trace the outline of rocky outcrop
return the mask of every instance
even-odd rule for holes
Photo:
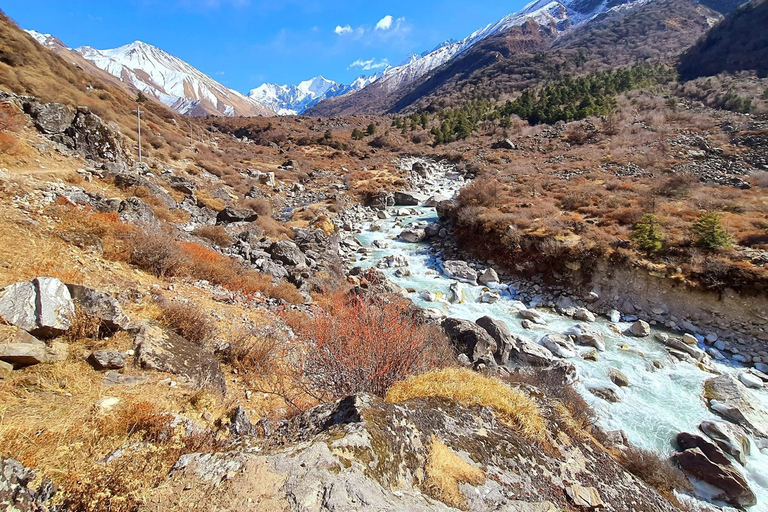
[[[23,466],[19,461],[8,458],[0,458],[0,510],[11,512],[45,512],[49,510],[49,502],[56,490],[50,479],[45,477],[38,482],[36,472]]]
[[[573,504],[594,506],[616,511],[673,512],[675,508],[635,477],[631,476],[599,447],[564,433],[552,432],[552,439],[568,439],[547,451],[500,424],[489,408],[468,407],[443,399],[415,399],[396,405],[363,394],[318,407],[281,425],[264,445],[251,449],[243,446],[230,452],[185,455],[176,463],[167,480],[154,491],[141,512],[163,512],[182,495],[192,503],[204,503],[212,510],[387,511],[425,512],[439,510],[455,510],[429,496],[426,468],[432,442],[436,438],[468,465],[481,469],[486,478],[479,484],[463,484],[456,489],[466,498],[468,511],[543,511],[572,510]]]
[[[136,359],[142,368],[170,373],[183,378],[192,386],[196,388],[209,388],[222,394],[226,393],[226,385],[222,371],[212,352],[206,350],[198,344],[191,342],[171,331],[156,325],[144,325],[137,335],[135,341]]]
[[[69,329],[75,312],[74,305],[69,290],[58,278],[37,278],[30,282],[16,283],[8,286],[0,292],[0,320],[4,323],[14,325],[37,337],[46,338],[53,338],[61,335]]]
[[[395,206],[419,206],[419,200],[414,194],[405,192],[394,192],[394,202]]]
[[[287,240],[283,240],[273,243],[268,250],[274,260],[279,261],[288,266],[300,268],[306,268],[306,258],[299,247],[294,242]]]
[[[725,452],[731,455],[742,465],[746,465],[746,455],[750,455],[751,445],[749,439],[740,427],[730,425],[722,422],[704,421],[699,425],[699,429],[711,439]]]
[[[58,362],[66,360],[68,355],[68,347],[66,343],[54,342],[46,343],[32,336],[24,330],[11,326],[0,326],[0,361],[19,367],[48,363]]]
[[[477,280],[477,272],[469,266],[466,262],[458,260],[451,261],[445,261],[442,265],[443,272],[449,277],[470,284],[476,284]]]
[[[681,453],[675,454],[675,459],[684,472],[723,491],[714,499],[742,508],[754,506],[756,502],[756,497],[743,476],[730,462],[724,454],[713,444],[700,437],[687,434],[682,434],[677,438],[682,448],[689,447]]]
[[[499,364],[506,364],[512,354],[516,354],[520,352],[520,348],[511,333],[507,325],[503,321],[486,316],[477,319],[476,324],[482,328],[493,338],[496,343],[497,349],[496,353]]]
[[[159,222],[150,206],[139,198],[133,197],[129,197],[121,202],[118,208],[119,219],[124,222],[149,226],[159,226]]]

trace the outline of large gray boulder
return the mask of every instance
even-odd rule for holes
[[[495,340],[497,347],[496,355],[501,365],[506,364],[512,354],[519,353],[520,348],[511,333],[506,323],[500,320],[487,316],[478,319],[476,323],[481,327]]]
[[[722,491],[714,499],[742,508],[754,506],[757,502],[756,497],[743,476],[726,458],[724,464],[718,456],[714,455],[717,460],[713,460],[699,447],[693,447],[675,455],[675,459],[682,470],[688,474],[713,486]]]
[[[25,330],[34,336],[46,339],[62,335],[69,329],[75,312],[74,305],[69,290],[60,280],[53,278],[37,278],[30,282],[22,282],[13,284],[0,291],[0,322],[13,325]]]
[[[707,380],[704,384],[704,396],[708,401],[710,409],[724,418],[737,424],[759,437],[768,439],[768,414],[752,396],[750,391],[732,375],[725,374]]]
[[[443,329],[448,337],[459,352],[467,355],[473,362],[489,354],[495,354],[497,351],[497,343],[484,329],[475,323],[467,320],[452,318],[446,318],[442,324]]]
[[[217,214],[217,224],[225,224],[241,222],[253,222],[257,220],[259,216],[256,212],[250,209],[236,209],[231,207],[227,207]]]
[[[444,272],[448,277],[471,284],[476,284],[477,280],[477,272],[469,266],[466,262],[458,260],[450,260],[443,262],[442,267]]]
[[[419,200],[414,194],[405,192],[394,192],[394,202],[396,206],[419,206]]]
[[[49,503],[56,489],[49,478],[37,479],[37,472],[23,466],[19,461],[13,459],[0,457],[0,510],[11,512],[41,512],[53,509]]]
[[[601,352],[605,351],[605,345],[604,336],[599,332],[583,324],[576,324],[563,333],[574,338],[577,344],[592,347]]]
[[[546,334],[539,342],[539,344],[548,349],[553,355],[564,358],[572,358],[577,356],[578,352],[574,344],[567,337],[557,334]]]
[[[196,343],[191,342],[169,330],[157,325],[144,325],[136,336],[135,343],[136,357],[139,364],[146,369],[170,373],[182,377],[193,387],[198,389],[209,388],[222,394],[226,393],[226,384],[221,368],[213,353]]]
[[[656,338],[661,342],[673,350],[677,350],[686,353],[698,361],[702,361],[706,355],[704,351],[693,345],[686,343],[681,338],[672,338],[663,336]]]
[[[118,301],[109,294],[83,286],[69,284],[67,287],[73,299],[85,312],[88,315],[99,320],[101,328],[109,332],[113,333],[127,328],[130,322],[129,318],[124,312]]]
[[[71,127],[66,131],[67,139],[72,141],[72,147],[87,159],[96,160],[105,160],[111,162],[122,162],[125,158],[124,150],[121,141],[121,136],[113,130],[96,115],[85,107],[78,107],[76,115]]]
[[[482,285],[486,286],[499,283],[499,277],[496,271],[492,268],[488,268],[479,274],[477,278],[477,282]]]
[[[544,319],[542,314],[538,311],[534,309],[524,309],[518,311],[518,315],[522,318],[529,321],[539,325],[546,325],[546,321]]]
[[[651,335],[650,325],[646,322],[642,320],[638,320],[629,329],[628,333],[636,337],[647,337]]]
[[[123,354],[115,350],[96,350],[89,356],[88,361],[96,370],[111,370],[122,369],[125,365],[125,358]]]
[[[279,261],[288,266],[299,268],[299,269],[306,268],[307,263],[306,258],[299,247],[294,242],[287,240],[281,240],[283,241],[274,242],[268,249],[268,251],[274,260]]]
[[[402,231],[398,236],[402,240],[409,243],[420,243],[426,239],[426,231],[423,229],[413,228],[409,228]]]
[[[36,127],[45,134],[52,135],[64,133],[71,125],[75,117],[75,112],[63,104],[55,103],[46,103],[34,102],[27,105],[26,111],[32,118]]]
[[[699,425],[699,429],[712,440],[725,452],[731,455],[742,465],[746,465],[746,455],[750,455],[751,445],[749,439],[740,427],[721,422],[705,421]]]
[[[121,221],[129,223],[145,225],[157,225],[159,223],[152,209],[147,203],[136,197],[129,197],[121,202],[118,208],[118,214]]]
[[[514,359],[526,364],[539,367],[547,367],[552,365],[556,360],[551,351],[544,347],[530,340],[520,337],[515,338],[516,343],[519,348],[519,352],[511,354]]]

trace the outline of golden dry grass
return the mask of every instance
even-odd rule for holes
[[[434,498],[450,506],[464,510],[468,509],[466,497],[460,492],[459,483],[466,483],[472,485],[481,485],[485,480],[485,475],[481,469],[473,466],[459,456],[435,436],[433,435],[426,466],[426,478],[424,484],[425,491]]]
[[[466,406],[480,406],[492,409],[501,423],[513,429],[532,441],[544,445],[549,444],[549,436],[546,424],[538,405],[528,395],[505,384],[497,379],[485,376],[467,369],[447,368],[419,375],[394,384],[389,390],[385,400],[392,403],[398,403],[417,398],[443,398],[455,401]]]

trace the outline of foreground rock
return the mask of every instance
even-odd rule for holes
[[[629,334],[636,337],[648,337],[651,333],[650,326],[646,321],[639,320],[632,325],[629,330]]]
[[[37,337],[48,339],[62,335],[70,328],[75,309],[69,290],[60,280],[53,278],[37,278],[30,282],[20,282],[8,286],[0,292],[0,322],[16,326]]]
[[[675,455],[675,459],[684,472],[723,491],[714,499],[742,508],[756,505],[756,497],[741,474],[720,451],[710,451],[709,457],[700,446],[695,446]]]
[[[452,318],[446,318],[442,324],[443,329],[450,340],[459,353],[466,354],[472,361],[476,361],[487,355],[493,355],[497,350],[497,343],[483,328],[471,321]]]
[[[709,408],[724,418],[743,427],[757,436],[768,440],[768,412],[764,411],[759,405],[754,402],[749,390],[733,376],[726,374],[707,380],[704,385],[704,396],[709,402]]]
[[[11,512],[43,512],[49,510],[48,503],[55,492],[55,488],[50,479],[46,478],[38,481],[35,471],[26,468],[17,460],[0,457],[0,510]]]
[[[195,343],[191,342],[171,331],[156,325],[144,325],[136,337],[135,344],[137,361],[143,368],[170,373],[184,378],[189,384],[198,389],[209,388],[222,394],[226,393],[226,385],[222,371],[218,362],[212,353]]]
[[[74,285],[66,285],[74,301],[81,306],[88,315],[99,320],[101,328],[110,332],[115,332],[126,329],[130,323],[130,319],[124,312],[118,301],[108,294],[84,286]]]
[[[671,512],[675,510],[667,501],[625,470],[595,445],[573,438],[550,453],[500,424],[490,410],[480,407],[467,407],[442,399],[417,399],[394,405],[363,394],[318,407],[287,422],[271,435],[272,443],[255,449],[242,448],[217,454],[188,454],[179,459],[166,481],[153,491],[141,512],[164,512],[182,496],[191,503],[205,503],[209,510],[251,511],[264,510],[334,511],[398,511],[421,512],[452,509],[423,492],[428,486],[425,473],[430,447],[435,437],[469,466],[482,470],[484,477],[480,484],[463,484],[456,488],[471,511],[545,511],[572,510],[575,503],[599,506],[616,511]]]
[[[751,445],[749,439],[739,427],[720,422],[704,421],[699,425],[699,429],[711,439],[725,452],[731,455],[742,465],[746,465],[746,455],[750,455]]]

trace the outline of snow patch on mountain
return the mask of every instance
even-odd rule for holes
[[[28,34],[32,36],[37,42],[43,46],[48,48],[52,48],[55,44],[57,40],[55,37],[50,34],[45,34],[38,32],[34,30],[25,30]]]
[[[357,78],[351,85],[344,85],[320,76],[301,82],[297,85],[282,85],[266,83],[250,91],[248,97],[268,107],[280,115],[299,115],[314,105],[327,98],[338,97],[363,88],[378,79],[381,75],[363,76]]]

